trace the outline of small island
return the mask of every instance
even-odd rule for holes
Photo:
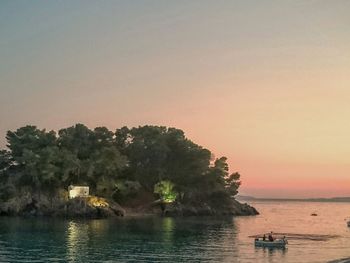
[[[188,139],[182,130],[160,126],[142,126],[134,128],[123,127],[113,132],[104,127],[98,127],[92,130],[82,124],[77,124],[71,127],[59,130],[58,132],[42,130],[30,125],[6,133],[7,149],[0,150],[0,216],[39,216],[101,218],[119,216],[159,214],[170,216],[229,215],[237,216],[258,214],[257,210],[247,204],[241,204],[234,198],[241,183],[239,172],[230,174],[226,157],[214,158],[211,152]]]

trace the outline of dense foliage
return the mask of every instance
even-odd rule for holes
[[[161,201],[165,202],[166,203],[170,203],[175,201],[177,197],[177,193],[174,188],[174,184],[170,181],[166,180],[167,181],[161,181],[157,183],[154,187],[154,193],[159,195]]]
[[[225,156],[213,161],[211,152],[186,138],[183,131],[179,129],[155,126],[146,126],[130,129],[126,127],[119,129],[114,133],[102,126],[91,130],[80,123],[71,127],[59,130],[57,134],[53,131],[41,130],[34,126],[26,126],[13,131],[8,131],[6,138],[8,150],[0,150],[0,198],[3,200],[24,189],[31,191],[39,195],[44,193],[51,196],[56,195],[60,189],[66,189],[71,184],[90,186],[91,192],[97,195],[119,199],[131,198],[141,191],[154,194],[163,199],[176,199],[181,202],[201,202],[211,200],[227,201],[235,195],[240,184],[240,177],[238,173],[229,174],[229,170]]]

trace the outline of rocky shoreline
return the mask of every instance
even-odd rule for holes
[[[172,216],[225,216],[229,215],[234,216],[248,216],[255,215],[259,214],[257,210],[253,207],[245,203],[243,204],[235,200],[232,200],[232,203],[218,207],[214,207],[206,203],[198,204],[195,205],[191,204],[184,205],[184,204],[175,203],[167,206],[164,212],[165,215]]]
[[[214,207],[206,203],[198,204],[189,204],[173,203],[162,206],[155,202],[147,205],[132,208],[128,207],[124,208],[115,202],[104,198],[93,196],[62,200],[57,198],[49,198],[46,196],[33,196],[27,193],[18,197],[11,198],[7,201],[0,204],[0,216],[13,216],[36,217],[44,216],[49,217],[82,218],[104,218],[130,216],[157,215],[162,216],[225,216],[229,215],[234,216],[248,216],[260,214],[255,208],[247,204],[243,204],[233,199],[231,204]]]

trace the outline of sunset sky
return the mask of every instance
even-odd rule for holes
[[[4,148],[6,131],[28,124],[51,130],[82,123],[90,127],[105,126],[113,130],[122,126],[135,126],[147,124],[171,126],[183,129],[189,138],[214,152],[217,157],[224,155],[228,157],[231,170],[240,172],[242,176],[241,194],[265,197],[317,197],[350,196],[350,1],[331,0],[241,1],[107,1],[27,1],[5,0],[0,2],[0,146]]]

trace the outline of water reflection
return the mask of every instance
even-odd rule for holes
[[[175,226],[175,222],[174,218],[169,217],[162,219],[162,238],[163,242],[164,242],[169,245],[172,245],[173,237],[174,231],[173,233]]]
[[[283,263],[283,258],[284,258],[288,248],[278,247],[255,247],[255,251],[256,253],[260,253],[263,252],[262,255],[263,258],[267,258],[271,259],[276,257],[277,256]]]
[[[0,262],[122,262],[229,262],[250,263],[283,262],[318,263],[349,256],[349,246],[350,232],[343,220],[348,214],[350,204],[330,204],[300,203],[276,204],[265,203],[256,205],[262,215],[255,217],[248,217],[220,219],[210,218],[162,218],[153,217],[145,218],[122,218],[115,220],[81,220],[75,221],[42,219],[0,218]],[[271,230],[278,232],[326,235],[336,235],[336,237],[322,241],[291,239],[287,249],[254,248],[254,239],[248,237],[260,233],[265,233]],[[310,211],[315,210],[316,205],[320,215],[316,218],[310,216]],[[273,211],[278,206],[278,213]],[[315,224],[309,225],[312,219]]]
[[[73,221],[69,221],[67,227],[67,257],[69,261],[71,261],[76,262],[80,254],[86,253],[87,248],[86,245],[89,238],[88,231],[89,231],[88,226],[86,223],[78,223]]]
[[[15,221],[0,221],[0,228],[6,232],[0,232],[0,239],[1,243],[0,250],[0,261],[7,261],[16,260],[21,262],[25,261],[48,262],[133,262],[137,261],[150,262],[193,262],[206,261],[235,262],[239,254],[239,243],[237,239],[237,229],[231,218],[225,219],[201,218],[162,218],[153,217],[149,218],[127,218],[115,220],[73,220],[69,221],[63,220],[36,220],[30,221],[19,219]],[[22,250],[11,254],[5,251],[14,252],[18,247]],[[5,242],[9,247],[4,247]]]

